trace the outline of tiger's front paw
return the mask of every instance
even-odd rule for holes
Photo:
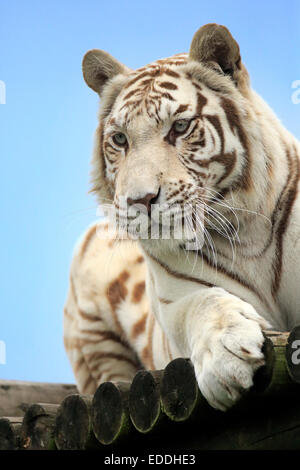
[[[253,384],[253,377],[256,370],[265,363],[262,351],[264,340],[262,329],[269,327],[268,323],[258,315],[251,305],[237,299],[227,305],[227,312],[220,315],[215,315],[207,322],[198,337],[194,336],[191,356],[200,390],[212,407],[224,411],[231,407]]]

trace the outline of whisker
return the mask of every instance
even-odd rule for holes
[[[271,224],[272,224],[271,219],[264,214],[251,210],[239,207],[230,206],[230,205],[224,203],[224,201],[220,201],[219,199],[216,199],[211,202],[221,205],[231,211],[233,210],[237,210],[243,212],[244,212],[258,216],[259,216],[265,219]],[[217,196],[222,198],[220,199],[225,199],[223,198],[225,197],[218,192],[210,188],[206,188],[205,192],[206,191],[214,192]],[[231,197],[233,201],[233,199],[232,190],[231,192]],[[215,198],[215,195],[211,197]]]

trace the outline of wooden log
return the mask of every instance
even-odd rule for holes
[[[191,418],[188,419],[190,415],[188,412],[185,419],[178,420],[170,419],[163,410],[162,406],[161,391],[162,379],[164,375],[164,371],[139,371],[136,375],[131,385],[129,399],[129,410],[131,420],[135,428],[144,438],[139,441],[138,445],[140,449],[159,448],[163,445],[172,448],[176,444],[179,449],[183,441],[188,445],[188,440],[184,441],[184,436],[189,436],[190,424],[190,419],[193,419],[193,415],[196,413],[195,408],[190,409],[191,414]],[[203,405],[211,410],[205,399],[202,396]],[[183,361],[175,361],[175,369],[177,364]],[[200,420],[204,416],[202,412]],[[180,413],[182,411],[179,404]]]
[[[283,332],[285,333],[269,331],[266,333],[266,337],[263,349],[265,357],[266,364],[257,371],[254,377],[254,385],[252,388],[251,393],[268,398],[270,396],[290,394],[299,393],[299,388],[297,382],[293,378],[289,370],[287,358],[288,341],[289,333]]]
[[[170,362],[164,370],[160,386],[162,408],[163,412],[173,421],[186,421],[191,415],[199,402],[200,401],[205,402],[204,398],[201,397],[195,375],[193,365],[189,359],[177,358]]]
[[[0,380],[0,416],[24,416],[25,412],[31,404],[38,403],[47,403],[60,404],[63,399],[68,395],[74,393],[78,393],[76,385],[70,384],[64,384],[31,382],[4,380]]]
[[[0,419],[0,450],[15,450],[20,449],[21,445],[21,433],[22,417],[4,417]]]
[[[30,406],[26,412],[23,420],[21,432],[22,436],[22,446],[24,449],[35,450],[54,450],[56,447],[54,439],[54,430],[56,415],[59,405],[55,404],[35,404]]]
[[[122,444],[130,435],[132,440],[137,433],[129,417],[129,398],[130,382],[121,382],[115,383],[109,382],[105,382],[98,387],[95,393],[92,404],[92,425],[94,433],[99,442],[104,445],[115,444]]]
[[[99,448],[100,446],[95,437],[92,430],[91,415],[92,396],[84,396],[77,394],[66,397],[58,408],[55,423],[54,436],[56,447],[60,450],[85,450]]]
[[[158,422],[161,422],[164,415],[161,410],[160,387],[161,380],[163,375],[163,371],[147,371],[143,370],[136,373],[131,385],[129,395],[129,412],[131,420],[135,428],[141,433],[149,433],[155,428],[157,431]]]

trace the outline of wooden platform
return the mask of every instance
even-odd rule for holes
[[[132,382],[113,383],[107,382],[100,385],[94,395],[84,396],[77,393],[76,386],[71,384],[51,384],[0,380],[0,450],[39,450],[43,449],[74,450],[97,450],[107,454],[108,450],[135,449],[141,450],[169,448],[178,451],[186,449],[210,450],[237,449],[300,449],[300,366],[295,359],[295,346],[300,338],[300,328],[296,327],[291,333],[268,332],[264,346],[266,365],[260,368],[254,378],[254,386],[232,409],[224,413],[211,408],[201,394],[197,385],[193,367],[189,359],[180,358],[173,361],[162,371],[139,371]]]

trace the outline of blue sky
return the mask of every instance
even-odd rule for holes
[[[6,84],[6,104],[0,104],[1,210],[2,219],[0,284],[1,288],[0,339],[6,343],[6,365],[0,364],[0,378],[28,380],[74,382],[73,375],[63,348],[62,335],[62,311],[67,289],[69,266],[74,243],[88,224],[96,218],[96,203],[89,191],[89,165],[99,99],[84,83],[81,74],[81,59],[86,50],[97,47],[106,50],[130,67],[135,68],[156,59],[188,50],[194,32],[204,23],[215,22],[226,25],[239,42],[243,60],[249,70],[253,86],[274,109],[286,127],[300,138],[300,106],[292,103],[292,82],[300,79],[300,0],[240,0],[215,0],[210,2],[198,0],[129,0],[125,1],[63,0],[0,0],[0,79]]]

